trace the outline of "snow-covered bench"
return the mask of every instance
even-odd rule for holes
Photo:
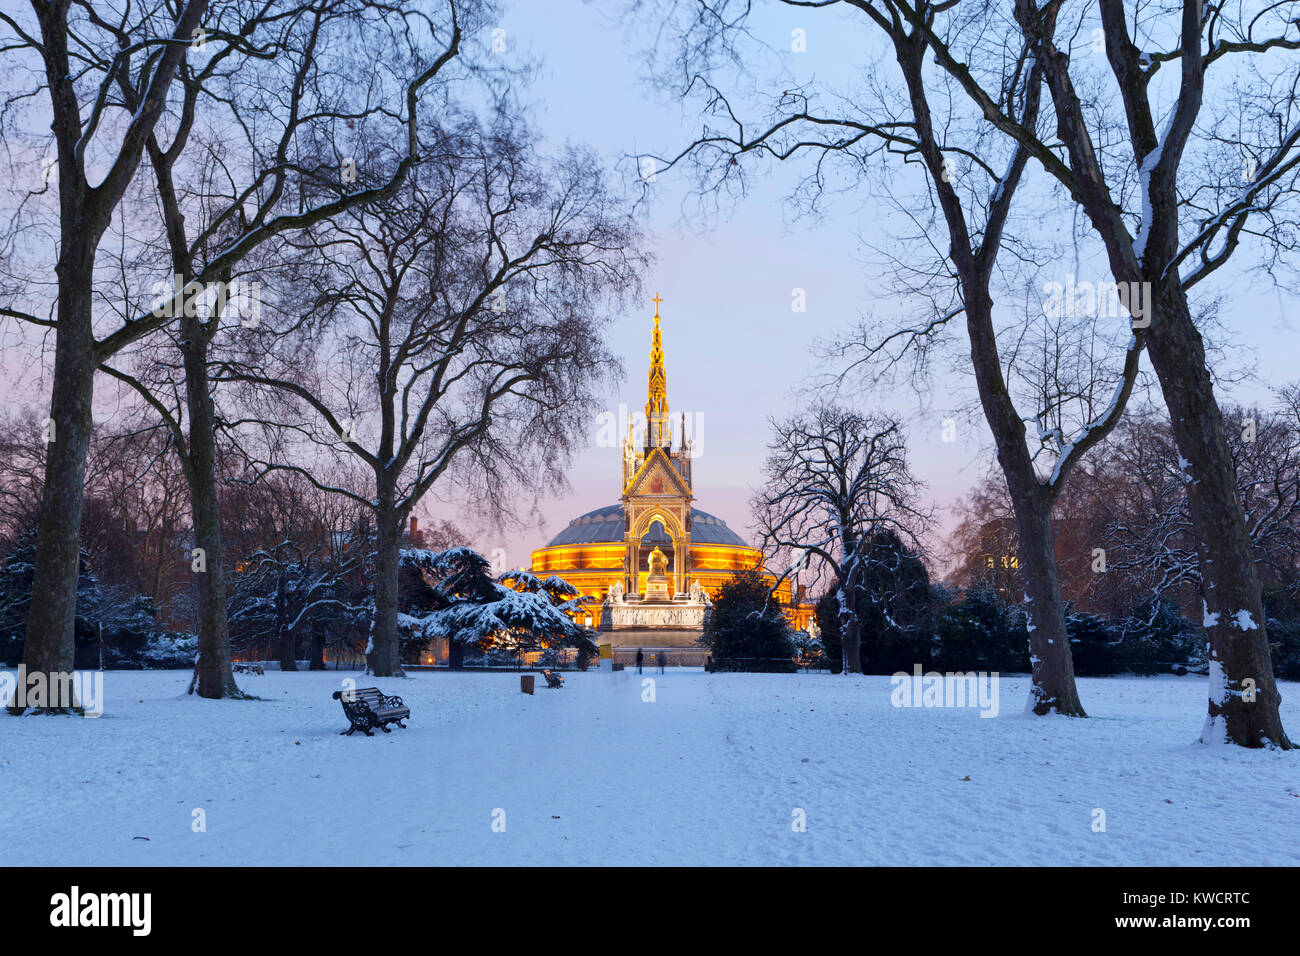
[[[400,697],[383,695],[377,687],[345,691],[335,691],[332,696],[340,701],[344,711],[351,723],[348,730],[340,732],[341,735],[351,735],[354,731],[361,730],[368,736],[373,736],[373,729],[377,728],[386,733],[390,732],[386,724],[395,723],[404,730],[406,726],[402,721],[411,714]]]
[[[560,675],[548,669],[545,669],[540,672],[546,680],[549,688],[556,689],[561,688],[564,683],[564,678]]]

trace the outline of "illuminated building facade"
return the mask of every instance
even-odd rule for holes
[[[629,605],[644,609],[648,615],[662,598],[647,593],[651,554],[657,549],[667,557],[668,601],[681,607],[680,613],[664,609],[665,620],[689,620],[687,608],[700,603],[691,595],[696,583],[711,598],[734,571],[760,568],[771,585],[776,576],[763,569],[763,551],[748,544],[721,519],[693,506],[692,475],[696,452],[683,414],[676,436],[669,410],[659,302],[656,296],[644,427],[640,429],[630,419],[621,455],[621,500],[573,519],[556,537],[532,553],[531,570],[535,575],[558,575],[593,600],[588,609],[590,626],[609,628],[612,604],[620,614]],[[791,588],[787,578],[776,593],[795,626],[803,627],[812,616],[812,605],[790,606]]]

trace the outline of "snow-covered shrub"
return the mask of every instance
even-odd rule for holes
[[[1266,623],[1275,677],[1287,680],[1300,680],[1300,600],[1292,590],[1287,588],[1266,590],[1264,602],[1267,619]]]
[[[1284,622],[1269,618],[1267,625],[1274,671],[1276,678],[1300,682],[1300,623],[1293,619]]]
[[[1026,618],[1022,610],[1009,606],[997,591],[991,587],[977,586],[968,590],[960,602],[944,608],[938,618],[933,662],[936,669],[942,671],[996,671],[1004,673],[1027,673],[1030,667]]]
[[[1115,674],[1120,668],[1122,635],[1118,627],[1099,615],[1087,613],[1072,613],[1067,615],[1066,625],[1070,643],[1075,673],[1079,676],[1097,676]]]
[[[1172,603],[1162,600],[1137,607],[1122,619],[1115,620],[1088,613],[1071,613],[1067,615],[1067,632],[1070,637],[1075,673],[1081,676],[1102,676],[1123,673],[1149,674],[1166,673],[1174,666],[1197,667],[1205,662],[1205,638],[1203,632],[1195,623],[1184,618]]]
[[[807,669],[826,669],[828,665],[824,646],[821,641],[814,638],[805,631],[793,631],[792,638],[795,649],[798,666]]]
[[[553,668],[561,666],[564,663],[562,657],[562,649],[556,645],[545,649],[537,661],[537,666],[545,668]]]
[[[150,636],[140,657],[146,669],[187,668],[192,666],[197,652],[198,639],[196,635],[172,632]]]
[[[99,668],[102,659],[104,666],[117,668],[192,667],[196,642],[192,636],[167,633],[157,620],[158,608],[152,598],[120,587],[104,587],[92,572],[86,553],[82,550],[78,581],[76,618],[74,624],[74,666],[79,669]],[[0,565],[0,663],[15,664],[21,659],[28,611],[33,588],[35,535],[31,532],[23,537]]]
[[[490,648],[485,655],[487,666],[508,667],[517,666],[521,660],[521,656],[517,647],[505,644],[497,644]]]
[[[1141,674],[1168,672],[1172,664],[1194,668],[1205,665],[1209,648],[1204,631],[1198,623],[1184,617],[1172,602],[1162,599],[1153,604],[1143,604],[1117,625],[1121,634],[1118,663],[1120,670]]]

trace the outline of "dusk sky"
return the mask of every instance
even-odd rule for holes
[[[760,483],[770,416],[788,416],[801,405],[795,390],[824,368],[813,349],[817,341],[840,335],[863,315],[888,309],[887,280],[870,248],[889,241],[888,219],[863,190],[832,199],[816,222],[794,218],[785,200],[807,162],[754,168],[750,195],[731,209],[709,217],[694,217],[690,174],[673,172],[657,176],[644,221],[657,262],[647,276],[643,298],[614,318],[608,341],[624,363],[626,378],[608,400],[608,411],[644,407],[654,293],[661,294],[669,399],[675,423],[682,412],[701,415],[705,440],[695,479],[696,506],[721,517],[751,540],[750,490]],[[535,124],[553,145],[585,143],[602,152],[612,169],[643,153],[673,155],[699,132],[697,104],[684,104],[672,90],[653,87],[646,64],[654,24],[621,17],[624,5],[552,0],[505,4],[506,55],[541,61],[541,74],[525,95]],[[906,419],[914,471],[929,486],[940,534],[956,524],[950,507],[986,472],[992,454],[983,421],[959,429],[956,443],[941,442],[942,419],[973,399],[973,377],[941,369],[926,396],[903,384],[856,393],[859,409],[897,412]],[[871,33],[849,16],[770,9],[754,20],[756,35],[774,48],[768,69],[829,83],[843,79],[847,63],[863,70],[894,68]],[[1244,401],[1268,401],[1268,388],[1298,377],[1282,350],[1269,350],[1269,342],[1296,336],[1295,311],[1283,296],[1255,279],[1220,279],[1217,289],[1228,296],[1221,316],[1238,346],[1229,356],[1241,368],[1255,362],[1261,381],[1235,384],[1230,395]],[[486,551],[503,546],[508,565],[519,566],[573,517],[618,500],[619,450],[596,446],[599,422],[592,421],[586,447],[570,468],[571,494],[541,501],[543,525],[501,535],[480,533],[475,543]],[[806,29],[807,53],[786,53],[795,27]],[[947,352],[953,366],[965,363],[964,334],[958,334]],[[794,288],[806,289],[807,312],[791,311]],[[431,514],[454,517],[457,509],[430,502]]]
[[[632,412],[644,407],[654,294],[661,294],[669,399],[675,424],[683,411],[703,422],[703,443],[695,474],[696,506],[721,517],[749,539],[751,489],[759,483],[768,438],[767,417],[790,415],[798,406],[793,394],[814,368],[814,342],[840,334],[870,305],[879,288],[863,267],[862,236],[872,237],[872,207],[856,197],[819,222],[795,221],[784,203],[798,169],[756,170],[751,196],[730,211],[706,218],[691,217],[693,182],[678,171],[657,176],[644,221],[657,262],[647,275],[643,299],[615,318],[608,336],[613,351],[623,359],[626,378],[607,403],[612,414],[622,402]],[[606,5],[566,0],[557,4],[509,3],[504,23],[509,54],[542,60],[541,76],[527,93],[535,123],[554,145],[584,143],[602,152],[612,168],[626,169],[629,155],[675,153],[698,132],[700,119],[668,90],[655,90],[647,77],[648,30],[618,22]],[[596,446],[599,422],[592,420],[587,449],[576,458],[570,473],[571,494],[541,502],[544,527],[477,539],[481,549],[506,548],[508,564],[520,565],[573,517],[618,500],[620,450]],[[939,445],[940,412],[927,416],[932,434],[922,435],[925,418],[911,427],[917,471],[944,507],[964,491],[982,466],[977,435],[955,445]],[[894,403],[882,394],[862,395],[862,408],[889,408],[909,416],[916,412],[918,401],[910,392]],[[787,45],[795,19],[770,17],[772,43]],[[806,312],[792,311],[793,289],[806,290]],[[455,517],[455,508],[431,505],[433,515]],[[831,40],[813,32],[809,46]]]
[[[661,295],[669,397],[674,423],[684,411],[702,426],[701,454],[695,469],[696,506],[722,517],[735,531],[752,540],[749,498],[759,482],[769,434],[767,418],[789,416],[807,402],[796,393],[813,375],[834,369],[816,353],[816,344],[843,334],[864,315],[904,315],[904,308],[888,293],[890,277],[877,249],[900,250],[893,238],[906,227],[892,207],[875,202],[867,187],[828,197],[816,219],[796,217],[786,199],[810,163],[802,161],[781,166],[755,163],[748,168],[749,196],[710,215],[697,216],[691,175],[676,169],[657,176],[641,215],[656,264],[646,273],[643,294],[611,319],[608,342],[624,364],[625,378],[604,397],[608,414],[644,407],[654,294]],[[519,93],[548,150],[579,143],[596,149],[608,165],[611,179],[635,191],[628,179],[638,154],[675,155],[700,132],[699,102],[679,100],[677,87],[655,86],[649,75],[655,23],[626,15],[626,4],[559,0],[543,2],[503,3],[504,58],[541,64],[536,79]],[[955,327],[927,391],[919,394],[907,381],[857,387],[847,396],[860,410],[891,412],[905,419],[913,469],[926,486],[936,509],[935,546],[956,521],[951,507],[990,467],[988,432],[981,419],[962,420],[955,443],[941,442],[942,419],[972,405],[974,394],[963,331]],[[736,91],[775,90],[812,78],[828,86],[856,88],[876,70],[891,83],[896,66],[857,16],[766,8],[751,20],[755,37],[771,47],[751,78],[736,78]],[[1268,402],[1270,389],[1300,377],[1287,360],[1298,329],[1287,295],[1239,268],[1252,259],[1243,253],[1203,291],[1222,295],[1220,344],[1232,346],[1218,370],[1236,373],[1227,397],[1244,402]],[[502,547],[509,567],[528,563],[530,554],[579,514],[618,500],[619,450],[596,445],[601,419],[593,417],[581,451],[568,470],[571,492],[539,502],[540,523],[500,532],[478,527],[451,501],[426,500],[423,517],[451,517],[486,554]],[[3,396],[10,408],[43,417],[49,393],[52,339],[39,366],[21,357],[40,336],[9,326]],[[99,389],[96,416],[113,414],[106,382]],[[791,53],[791,30],[806,30],[807,52]],[[794,289],[806,294],[806,312],[792,311]],[[1044,229],[1059,233],[1060,225],[1047,220]]]

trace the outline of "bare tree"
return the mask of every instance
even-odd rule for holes
[[[189,564],[182,547],[188,536],[189,503],[185,481],[170,449],[170,436],[154,422],[148,408],[135,407],[125,421],[116,427],[99,429],[92,437],[87,466],[87,497],[81,532],[82,542],[98,574],[132,586],[135,592],[150,595],[166,616],[177,591],[189,584]]]
[[[1132,579],[1148,596],[1155,597],[1193,593],[1198,614],[1210,605],[1206,582],[1199,561],[1185,471],[1181,468],[1171,425],[1150,414],[1128,421],[1102,459],[1106,487],[1125,489],[1126,494],[1097,496],[1095,510],[1104,521],[1108,569]],[[1300,549],[1300,418],[1296,418],[1295,390],[1283,389],[1280,412],[1229,406],[1225,409],[1226,435],[1233,457],[1238,492],[1253,548],[1253,557],[1261,577],[1289,590],[1297,587],[1296,564]]]
[[[340,217],[287,243],[279,322],[255,329],[241,358],[221,363],[215,381],[244,383],[263,395],[259,444],[245,442],[254,467],[264,473],[288,469],[355,501],[374,515],[376,536],[374,617],[368,658],[376,676],[401,675],[397,627],[400,535],[415,506],[440,482],[458,480],[471,498],[504,515],[517,510],[511,497],[517,487],[563,476],[561,466],[592,408],[596,385],[617,367],[601,341],[603,306],[633,283],[641,261],[631,220],[606,190],[594,158],[573,151],[554,164],[533,157],[529,135],[502,117],[490,131],[471,123],[425,133],[424,159],[395,198]],[[326,484],[314,463],[349,455],[374,477],[369,489]]]
[[[946,544],[951,567],[948,579],[952,585],[965,589],[982,586],[994,589],[1007,601],[1014,600],[1021,578],[1014,512],[1001,475],[990,474],[976,485],[953,509],[960,517]]]
[[[1003,46],[1008,52],[1025,47],[1052,95],[1055,137],[1047,138],[1006,108],[1002,89],[985,86],[946,38],[964,32],[1000,34],[1006,21],[1001,11],[986,3],[942,4],[943,26],[936,26],[934,11],[897,3],[899,15],[924,38],[936,64],[976,105],[990,124],[1032,155],[1081,209],[1103,247],[1115,284],[1146,300],[1143,339],[1159,380],[1187,478],[1189,507],[1200,565],[1207,575],[1205,620],[1210,637],[1211,684],[1202,741],[1289,748],[1268,649],[1260,588],[1221,413],[1187,293],[1226,264],[1245,237],[1261,238],[1275,268],[1294,250],[1294,223],[1285,216],[1300,170],[1300,105],[1294,93],[1300,77],[1287,53],[1300,49],[1297,2],[1214,4],[1185,0],[1172,9],[1155,4],[1128,11],[1121,0],[1072,4],[1069,18],[1061,1],[1015,0],[1016,35]],[[1088,70],[1087,57],[1070,55],[1085,20],[1095,10],[1109,75],[1099,78]],[[1215,92],[1229,99],[1220,116],[1202,115],[1211,67],[1225,74]],[[1225,69],[1245,58],[1266,72],[1253,77]],[[1222,175],[1227,140],[1237,153],[1230,167],[1244,175]],[[1123,113],[1122,137],[1114,136],[1112,105]],[[1214,172],[1188,181],[1198,158]],[[1166,87],[1164,65],[1177,65],[1177,81]],[[1158,97],[1167,92],[1172,100],[1166,111]]]
[[[61,242],[57,315],[53,321],[11,308],[6,313],[55,328],[56,354],[51,418],[57,439],[50,443],[37,552],[37,588],[51,596],[29,620],[24,660],[32,670],[70,670],[77,524],[80,514],[94,370],[145,337],[179,319],[187,385],[185,435],[176,416],[167,415],[191,490],[195,535],[207,565],[197,580],[201,612],[197,691],[207,697],[240,696],[230,668],[215,479],[212,401],[206,380],[207,349],[223,309],[201,318],[192,305],[197,295],[213,286],[223,290],[241,261],[267,239],[393,192],[416,159],[417,105],[423,90],[457,57],[461,33],[456,3],[448,0],[441,24],[410,4],[352,0],[276,5],[243,0],[190,0],[112,16],[86,3],[35,4],[40,40],[12,17],[2,19],[18,38],[7,53],[37,52],[44,61],[58,155]],[[146,154],[154,171],[166,261],[177,282],[165,305],[126,313],[102,332],[95,329],[93,295],[98,245]],[[349,177],[331,157],[303,155],[301,143],[326,144],[362,157],[353,141],[357,133],[396,142],[381,173]],[[409,77],[392,81],[386,71],[364,90],[340,81],[355,58],[392,58]],[[106,148],[114,158],[99,186],[89,186],[87,161]],[[177,169],[210,188],[186,195],[177,188]],[[233,134],[247,139],[247,152],[233,156],[219,147]],[[126,125],[120,145],[111,141],[119,116]],[[283,97],[266,100],[265,89],[282,89]],[[109,370],[136,387],[141,385],[119,369]],[[83,101],[93,101],[88,120],[82,123]]]
[[[1113,372],[1102,362],[1078,360],[1064,377],[1059,363],[1045,366],[1031,416],[1019,409],[1009,381],[995,320],[994,282],[1002,249],[1012,243],[1017,256],[1029,259],[1028,244],[1007,234],[1014,201],[1032,153],[1020,144],[1000,142],[980,124],[961,123],[960,98],[954,99],[926,66],[935,16],[953,3],[849,2],[887,39],[905,84],[896,105],[884,93],[870,110],[839,94],[826,106],[814,91],[800,86],[775,96],[774,116],[753,128],[738,118],[726,96],[702,72],[719,52],[736,56],[733,38],[743,31],[750,3],[716,0],[689,14],[680,60],[688,91],[703,90],[707,115],[721,121],[675,157],[659,160],[668,167],[690,161],[711,190],[740,181],[745,155],[788,160],[811,154],[815,162],[805,186],[814,203],[824,188],[829,160],[840,159],[860,178],[877,157],[894,158],[925,171],[927,186],[921,202],[941,217],[936,229],[908,204],[898,206],[918,227],[924,265],[898,265],[915,278],[908,291],[924,307],[922,322],[880,333],[870,330],[843,345],[850,371],[899,364],[909,353],[924,354],[949,322],[963,316],[982,410],[1011,496],[1024,574],[1032,661],[1032,711],[1084,716],[1075,683],[1052,535],[1052,511],[1074,467],[1117,424],[1137,378],[1142,345],[1139,335],[1130,335]],[[999,74],[999,106],[1030,130],[1038,126],[1043,72],[1024,44],[991,61]],[[971,60],[985,58],[982,37],[974,35],[964,51]],[[1045,336],[1060,358],[1060,336]],[[792,7],[834,6],[785,0]],[[1034,437],[1027,439],[1026,422],[1036,425]]]
[[[81,530],[82,545],[97,575],[112,584],[131,587],[131,593],[151,596],[166,615],[180,579],[190,580],[181,570],[181,548],[187,532],[188,503],[184,481],[169,453],[168,438],[152,421],[147,409],[134,407],[119,421],[101,425],[92,436],[87,459],[87,495]],[[46,443],[38,419],[24,415],[12,415],[0,422],[0,554],[38,526],[41,500],[41,469]]]
[[[43,430],[39,422],[32,417],[6,412],[0,423],[0,547],[10,548],[39,521],[41,493],[40,470],[47,450]]]
[[[764,469],[766,483],[752,502],[765,550],[798,556],[796,566],[815,556],[834,576],[845,673],[860,673],[861,618],[858,604],[866,574],[877,556],[874,549],[892,539],[918,550],[918,537],[929,519],[916,502],[917,483],[909,471],[901,426],[895,421],[822,404],[802,417],[772,423],[773,439]],[[897,556],[887,547],[878,557],[889,562]]]
[[[44,599],[31,605],[23,661],[35,673],[70,672],[73,668],[73,637],[85,461],[90,438],[92,383],[102,345],[94,335],[92,293],[96,249],[141,160],[146,139],[163,116],[173,77],[207,8],[207,0],[191,0],[176,10],[156,5],[129,12],[131,42],[123,48],[102,32],[99,46],[91,38],[102,22],[95,11],[68,0],[32,4],[35,26],[0,11],[0,20],[11,32],[4,45],[6,58],[15,75],[23,65],[40,65],[50,103],[57,158],[59,220],[56,317],[52,320],[25,313],[23,318],[55,327],[54,384],[49,416],[56,434],[47,447],[41,516],[37,536],[34,588]],[[123,72],[139,95],[138,108],[119,124],[109,122],[117,102],[109,96]],[[87,166],[107,148],[101,180],[92,186]]]

